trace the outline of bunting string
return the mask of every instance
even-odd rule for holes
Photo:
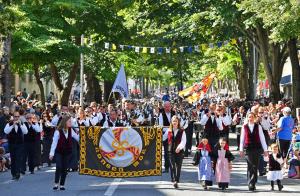
[[[118,45],[114,43],[106,42],[104,43],[104,47],[106,50],[117,51],[133,51],[137,53],[141,53],[146,54],[150,53],[151,54],[167,54],[174,53],[172,54],[181,53],[191,53],[196,52],[205,51],[209,48],[220,48],[229,44],[234,45],[236,45],[238,41],[243,43],[243,39],[244,38],[240,37],[238,38],[234,38],[229,40],[221,41],[214,43],[203,44],[197,45],[193,45],[174,47],[175,46],[169,47],[163,47],[143,46],[137,46],[122,44]]]

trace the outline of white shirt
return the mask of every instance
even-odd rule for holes
[[[13,124],[14,125],[9,125],[11,124],[7,123],[4,129],[4,133],[9,134],[12,130],[14,127],[16,134],[18,130],[18,126]],[[28,132],[28,130],[25,124],[21,124],[20,127],[21,129],[23,134],[27,134]]]
[[[262,147],[264,151],[267,151],[267,146],[265,138],[261,125],[257,125],[259,126],[259,136]],[[240,151],[241,151],[244,149],[245,135],[244,125],[241,130],[240,145]],[[249,128],[251,133],[252,133],[254,128],[254,124],[252,124],[248,123]]]
[[[215,119],[217,126],[221,132],[222,129],[223,131],[223,127],[221,119],[216,117],[213,115],[211,117],[213,123]],[[204,126],[205,126],[209,118],[206,114],[204,114],[201,119],[200,122],[201,125]]]
[[[36,132],[40,133],[41,132],[43,128],[42,129],[42,125],[38,124],[40,123],[30,124],[28,123],[29,128],[32,127]]]
[[[224,124],[226,126],[227,126],[231,125],[232,121],[232,120],[231,116],[228,115],[224,116],[220,117],[220,118]]]
[[[50,154],[49,154],[50,156],[54,156],[55,150],[57,146],[57,145],[60,135],[58,130],[57,129],[54,133],[53,140],[51,147]],[[73,129],[72,130],[72,138],[74,138],[78,143],[79,141],[79,135],[75,133]],[[67,140],[68,136],[68,132],[64,132],[64,134]]]
[[[186,134],[184,130],[183,132],[180,144],[178,145],[177,149],[182,150],[185,148],[186,142]],[[168,132],[170,131],[168,127],[167,129],[169,130],[167,131],[163,134],[163,141],[167,140],[168,138]],[[173,132],[174,132],[174,136],[175,138],[178,132],[178,129],[174,129]]]

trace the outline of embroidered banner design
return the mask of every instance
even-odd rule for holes
[[[80,127],[80,174],[107,177],[120,177],[124,178],[129,177],[154,176],[161,175],[162,137],[162,132],[161,128],[153,127],[123,127],[111,128],[89,127]]]

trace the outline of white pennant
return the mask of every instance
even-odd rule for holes
[[[123,51],[124,49],[124,45],[120,45],[121,50]]]
[[[139,53],[140,47],[135,47],[135,52]]]
[[[194,46],[195,51],[198,52],[199,52],[199,46]]]
[[[105,42],[105,49],[109,49],[109,45],[111,45],[107,42]]]
[[[184,47],[181,46],[180,48],[179,46],[180,52],[184,52]]]
[[[239,42],[243,42],[243,38],[241,37],[238,38]]]
[[[170,48],[166,48],[166,53],[170,53]]]
[[[150,48],[150,53],[155,53],[155,48],[153,47]]]

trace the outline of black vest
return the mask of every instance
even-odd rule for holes
[[[15,125],[13,128],[10,133],[9,132],[7,139],[8,137],[8,143],[11,144],[23,144],[24,142],[24,135],[20,126],[21,125],[18,125],[18,129],[16,133],[15,129]],[[13,125],[11,122],[10,126]]]
[[[117,120],[115,124],[115,127],[123,127],[124,125]],[[107,121],[109,127],[113,127],[113,122],[112,124],[111,120],[107,120]]]
[[[169,120],[164,110],[162,111],[163,125],[164,126],[170,126],[171,121],[170,123],[172,116],[176,114],[172,111],[169,113],[171,114],[170,117],[170,122]]]
[[[218,138],[219,136],[219,129],[216,122],[216,116],[214,117],[214,121],[213,123],[211,118],[210,116],[205,125],[204,133],[204,137],[205,136],[209,138],[214,138],[214,137]]]
[[[281,166],[274,158],[272,154],[270,154],[269,157],[269,171],[279,171],[281,170]],[[277,157],[279,158],[282,156],[279,154],[277,154]]]
[[[29,143],[27,142],[31,143],[34,142],[37,135],[36,131],[33,129],[32,125],[34,125],[34,123],[32,123],[31,127],[28,126],[30,126],[29,123],[26,122],[24,123],[28,130],[28,133],[24,135],[24,142]]]
[[[174,138],[174,132],[172,129],[172,137],[168,138],[168,152],[176,153],[175,152],[175,151],[180,143],[182,138],[183,132],[185,130],[178,130],[177,134]]]

